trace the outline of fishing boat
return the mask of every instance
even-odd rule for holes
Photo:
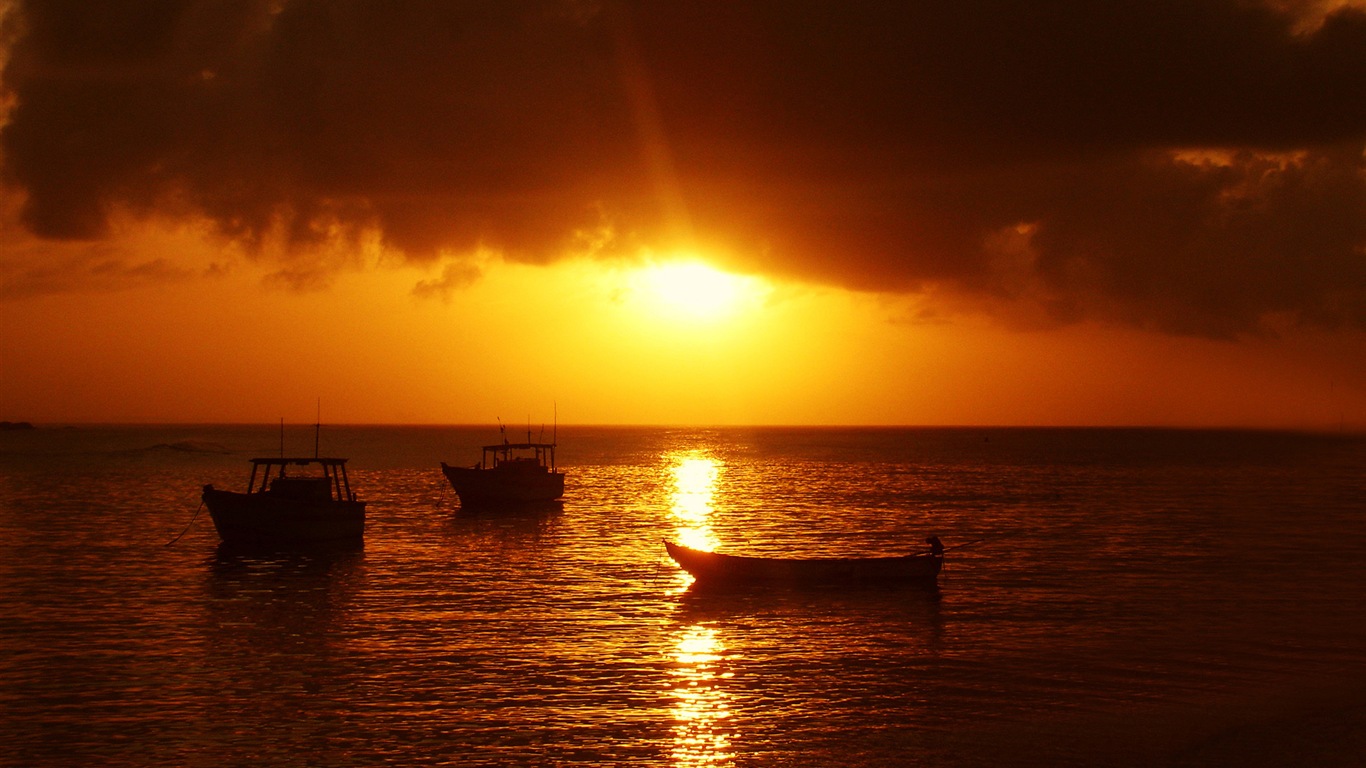
[[[875,584],[934,583],[943,565],[943,546],[937,537],[931,537],[926,541],[930,546],[929,552],[900,556],[860,558],[779,558],[734,555],[703,551],[668,541],[664,542],[668,554],[700,584],[735,586],[755,584],[793,584],[858,583]]]
[[[215,489],[212,484],[203,486],[202,498],[223,543],[235,545],[289,545],[358,542],[363,539],[366,503],[358,500],[349,485],[344,458],[281,458],[252,458],[252,473],[245,493]]]
[[[454,466],[441,462],[442,471],[464,506],[497,506],[551,502],[561,498],[564,492],[564,473],[557,470],[555,459],[556,442],[532,442],[528,433],[528,441],[523,443],[502,443],[483,447],[481,461],[472,467]]]

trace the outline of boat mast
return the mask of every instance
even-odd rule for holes
[[[317,405],[317,414],[315,424],[315,459],[319,457],[320,424],[320,398],[318,398]]]

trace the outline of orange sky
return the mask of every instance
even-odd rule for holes
[[[320,397],[327,421],[355,423],[479,423],[559,418],[565,423],[672,424],[996,424],[1260,426],[1359,430],[1366,422],[1365,339],[1359,334],[1294,333],[1284,338],[1229,341],[1177,337],[1088,323],[1039,330],[1011,329],[978,314],[924,320],[924,297],[873,294],[750,278],[740,283],[730,304],[691,310],[686,291],[662,296],[641,268],[571,259],[549,266],[515,265],[487,256],[481,278],[442,297],[415,295],[415,287],[440,273],[413,267],[370,265],[339,273],[328,287],[302,293],[270,281],[258,263],[220,256],[215,271],[127,281],[105,288],[16,298],[0,303],[0,419],[41,422],[238,422],[309,421]],[[163,247],[166,271],[197,263],[194,236],[186,233],[141,241],[139,253]]]
[[[1340,94],[1366,91],[1366,15],[1348,4],[1187,2],[1179,19],[1160,2],[1032,11],[990,3],[999,24],[964,11],[791,3],[780,19],[761,7],[688,9],[525,1],[473,19],[467,10],[401,2],[283,3],[215,10],[186,0],[141,15],[100,3],[71,18],[58,2],[8,3],[0,225],[0,419],[39,422],[311,422],[318,398],[329,423],[488,423],[495,419],[610,424],[1168,425],[1366,430],[1366,110]],[[1064,22],[1083,13],[1089,38]],[[971,55],[989,44],[1000,60]]]

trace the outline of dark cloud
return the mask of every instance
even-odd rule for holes
[[[0,301],[22,300],[55,293],[116,291],[189,279],[194,276],[189,270],[161,258],[131,260],[124,254],[112,251],[99,245],[64,249],[60,256],[45,250],[42,258],[24,258],[22,251],[8,250],[9,259],[0,259]]]
[[[443,301],[449,301],[456,291],[472,284],[482,276],[482,272],[476,265],[459,262],[451,262],[444,265],[441,275],[437,279],[419,281],[412,291],[413,295],[420,298],[438,298]]]
[[[948,3],[495,1],[450,3],[434,0],[180,1],[27,0],[13,14],[18,34],[4,78],[14,103],[3,137],[6,174],[29,197],[23,218],[34,233],[53,238],[99,237],[112,211],[210,217],[224,234],[249,245],[283,241],[286,253],[359,240],[372,230],[415,260],[486,247],[537,262],[571,251],[609,253],[695,242],[728,254],[735,266],[878,291],[950,290],[1004,307],[1030,303],[1055,323],[1097,317],[1182,333],[1224,336],[1255,330],[1267,319],[1366,328],[1366,13],[1349,7],[1312,18],[1300,13],[1316,4],[1238,0],[1048,0]],[[423,290],[442,294],[467,273],[459,270]]]

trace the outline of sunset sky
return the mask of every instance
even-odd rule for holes
[[[329,423],[490,423],[496,418],[590,424],[1164,425],[1366,430],[1366,3],[1312,0],[1046,0],[948,3],[311,0],[1,0],[0,420],[43,422],[311,422],[318,400]]]

